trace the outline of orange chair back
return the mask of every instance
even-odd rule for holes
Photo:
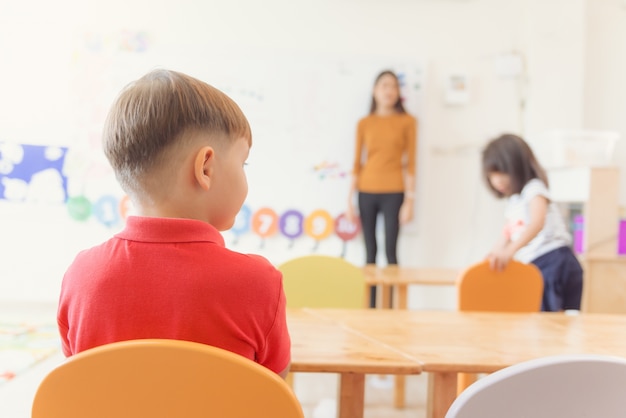
[[[515,261],[510,261],[504,271],[498,272],[491,269],[489,263],[485,261],[471,266],[462,273],[457,283],[458,297],[458,309],[462,311],[530,312],[540,311],[543,292],[543,280],[540,270],[532,264],[525,264]]]
[[[302,409],[292,390],[277,374],[246,358],[228,351],[202,344],[175,340],[133,340],[109,344],[88,350],[71,357],[67,361],[51,371],[41,383],[35,395],[32,408],[32,418],[136,418],[140,417],[161,418],[204,418],[209,417],[234,418],[265,417],[303,418]]]
[[[491,269],[488,260],[471,266],[462,273],[457,281],[458,309],[462,311],[528,312],[536,312],[541,310],[543,290],[543,279],[540,270],[532,264],[525,264],[515,261],[510,261],[504,271],[499,272]],[[470,373],[458,373],[457,394],[460,394],[477,379],[477,375]]]

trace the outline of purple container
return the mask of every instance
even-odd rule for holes
[[[584,251],[583,245],[584,241],[584,219],[582,215],[576,215],[573,220],[573,232],[574,250],[576,254],[582,254]],[[619,221],[617,255],[626,255],[626,218]]]
[[[573,236],[574,252],[577,254],[582,254],[584,250],[584,217],[581,215],[575,215],[573,221]]]
[[[620,220],[619,224],[618,241],[618,254],[621,255],[625,255],[626,253],[626,220]]]

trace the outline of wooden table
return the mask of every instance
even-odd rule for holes
[[[584,353],[613,355],[626,357],[626,315],[586,314],[571,316],[560,313],[487,313],[444,311],[366,310],[344,310],[314,309],[315,313],[338,323],[362,335],[396,350],[421,363],[423,372],[430,372],[428,417],[443,417],[456,396],[457,372],[489,373],[529,359],[558,354],[579,354]]]
[[[366,277],[366,281],[368,288],[372,286],[379,286],[381,290],[381,308],[391,308],[391,294],[395,293],[396,308],[401,309],[406,309],[408,304],[408,285],[417,285],[454,286],[460,272],[458,269],[443,268],[420,268],[393,266],[378,267],[369,265],[362,268]]]
[[[292,353],[291,372],[319,372],[338,373],[340,377],[338,400],[338,417],[343,418],[363,418],[365,374],[421,374],[421,364],[403,353],[398,351],[346,327],[339,322],[325,318],[308,309],[288,309],[287,317],[292,343]]]
[[[397,265],[384,267],[368,265],[362,268],[366,277],[367,289],[366,294],[367,304],[369,304],[369,287],[378,286],[380,290],[379,308],[387,309],[393,307],[397,309],[408,309],[408,285],[455,286],[460,273],[458,269],[445,268],[403,267]],[[397,375],[394,379],[394,406],[402,409],[405,405],[406,386],[405,376]],[[395,306],[392,306],[392,294],[395,301]]]

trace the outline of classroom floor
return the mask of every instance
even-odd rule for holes
[[[364,418],[415,418],[426,417],[426,401],[427,375],[407,377],[407,403],[404,409],[393,408],[394,389],[389,385],[391,378],[376,376],[368,376],[366,381],[365,408]],[[65,359],[60,352],[39,363],[10,381],[0,385],[0,418],[29,418],[31,404],[36,388],[47,372]],[[318,373],[300,373],[295,376],[294,385],[296,393],[302,404],[306,418],[336,418],[336,399],[338,375]],[[38,305],[1,302],[0,307],[0,320],[55,320],[55,307],[50,305]]]

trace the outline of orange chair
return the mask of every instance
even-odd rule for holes
[[[536,312],[541,310],[543,290],[543,280],[540,270],[532,264],[526,264],[515,261],[510,261],[505,270],[500,272],[491,269],[488,260],[471,266],[462,272],[457,283],[458,309],[462,311],[530,312]],[[458,377],[458,393],[460,393],[468,386],[476,380],[476,374],[460,373]]]
[[[276,374],[262,366],[237,354],[211,346],[187,341],[148,339],[118,342],[90,349],[71,357],[48,374],[37,389],[32,408],[32,418],[135,418],[139,417],[162,418],[180,417],[189,418],[204,418],[208,417],[235,418],[261,417],[266,418],[303,418],[303,412],[299,403],[289,386]]]

